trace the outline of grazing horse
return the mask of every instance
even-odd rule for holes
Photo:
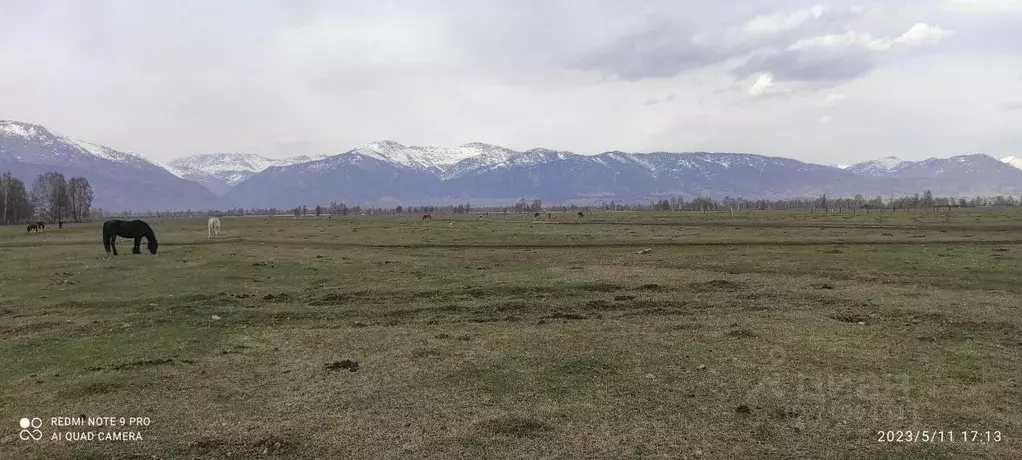
[[[31,233],[33,230],[37,232],[38,234],[39,229],[38,224],[31,224],[27,226],[27,233]]]
[[[61,219],[59,222],[58,220],[58,229],[62,229],[63,223]]]
[[[43,229],[45,229],[45,223],[42,221],[40,221],[36,223],[36,224],[40,230]]]
[[[425,214],[422,216],[422,220],[427,220],[427,219],[431,220],[432,218],[433,217],[429,214]]]
[[[210,238],[219,237],[221,232],[220,230],[221,228],[220,220],[216,217],[211,217],[208,221],[208,239]]]
[[[584,216],[585,215],[581,212],[578,212],[577,215],[578,218],[583,218]]]
[[[148,249],[151,254],[156,254],[158,243],[154,233],[150,226],[145,222],[141,220],[126,221],[114,219],[104,222],[103,227],[103,242],[105,250],[109,254],[117,255],[115,244],[116,237],[129,238],[133,238],[134,242],[132,254],[141,254],[140,247],[140,242],[144,236],[147,240],[147,245]]]
[[[538,212],[537,211],[534,215],[535,218],[539,218],[540,217],[540,213]]]

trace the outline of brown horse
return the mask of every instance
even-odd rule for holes
[[[27,227],[27,233],[31,233],[33,230],[37,232],[38,234],[39,228],[38,224],[29,224]]]
[[[45,229],[45,223],[41,221],[40,221],[35,224],[37,225],[39,230]]]
[[[539,218],[540,217],[540,213],[536,212],[534,215],[535,218]]]
[[[429,214],[425,214],[422,216],[422,220],[432,219],[432,216]]]
[[[583,218],[584,216],[585,215],[581,212],[578,212],[577,215],[578,218]]]

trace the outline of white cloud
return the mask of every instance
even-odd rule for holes
[[[965,12],[999,12],[1018,11],[1022,10],[1022,0],[945,0],[944,8],[950,11]]]
[[[795,30],[811,20],[818,19],[827,11],[825,7],[821,5],[816,5],[810,8],[796,11],[789,14],[776,14],[757,16],[743,26],[743,32],[754,35],[760,35],[775,34]]]
[[[823,102],[824,105],[834,105],[838,104],[848,98],[848,96],[844,94],[838,93],[831,93],[826,96]]]
[[[910,47],[916,46],[935,45],[947,37],[953,34],[953,32],[941,29],[941,28],[922,23],[917,23],[908,31],[899,37],[893,40],[893,43]]]
[[[819,119],[821,120],[819,120],[821,124],[827,124],[831,123],[834,119],[834,118],[835,117],[827,115],[829,116],[824,116]]]
[[[773,86],[773,75],[769,73],[765,73],[758,76],[751,86],[748,91],[750,95],[756,96],[760,95],[767,91],[771,87]]]
[[[836,34],[814,37],[801,40],[790,46],[788,50],[803,50],[815,48],[834,47],[861,47],[873,51],[883,51],[888,50],[897,45],[908,47],[935,45],[945,38],[953,34],[953,32],[923,23],[917,23],[899,37],[895,38],[874,38],[871,34],[863,32],[849,31],[843,34]]]
[[[411,0],[338,0],[189,2],[189,9],[172,2],[0,1],[0,118],[35,122],[81,139],[164,159],[196,153],[248,149],[273,156],[338,152],[378,139],[393,139],[407,144],[444,145],[481,141],[522,149],[544,146],[590,153],[606,150],[715,150],[771,152],[810,161],[826,161],[827,156],[866,161],[870,152],[890,150],[923,158],[962,151],[996,152],[1020,146],[1016,115],[1003,102],[1019,92],[1021,18],[1015,2],[810,0],[573,1],[449,0],[435,5]],[[805,130],[806,123],[816,127],[824,114],[842,129]]]

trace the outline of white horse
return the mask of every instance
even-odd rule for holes
[[[219,237],[221,232],[221,227],[220,220],[216,217],[211,217],[208,221],[208,238],[212,238]]]

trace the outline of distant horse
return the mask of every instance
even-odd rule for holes
[[[59,222],[58,220],[58,229],[62,229],[63,223],[61,219]]]
[[[37,232],[38,234],[39,229],[38,224],[31,224],[27,226],[27,233],[31,233],[33,230]]]
[[[551,213],[547,213],[547,218],[551,218]]]
[[[585,215],[581,212],[578,212],[577,215],[578,218],[583,218],[584,216]]]
[[[422,220],[427,220],[427,219],[431,220],[432,218],[433,217],[429,214],[425,214],[422,216]]]
[[[221,227],[220,220],[216,217],[211,217],[208,221],[208,239],[210,238],[219,237],[221,232],[220,231]]]
[[[539,218],[540,217],[540,213],[536,212],[534,215],[535,218]]]
[[[35,224],[37,225],[39,230],[45,229],[45,223],[42,221],[40,221]]]
[[[140,247],[141,240],[144,236],[147,240],[147,245],[148,249],[151,254],[156,254],[158,243],[154,233],[150,226],[145,222],[141,220],[126,221],[120,220],[110,220],[103,223],[103,242],[105,250],[109,254],[118,255],[115,245],[116,237],[129,238],[133,238],[134,242],[132,254],[141,254]]]

